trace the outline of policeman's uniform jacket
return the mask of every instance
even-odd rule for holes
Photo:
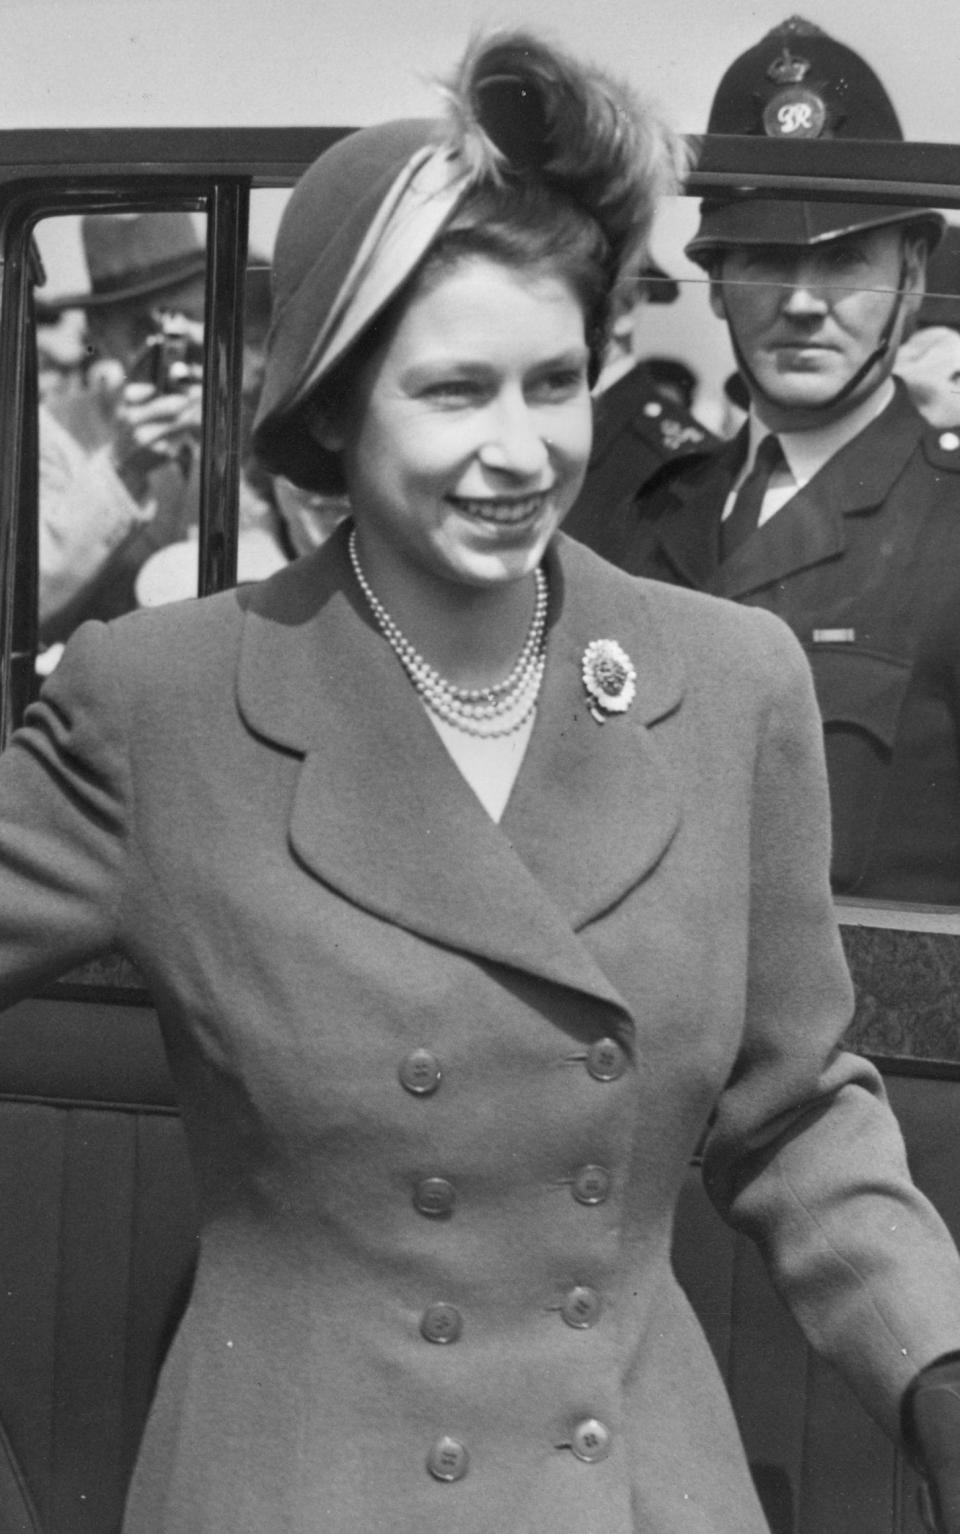
[[[835,887],[843,893],[960,904],[960,631],[951,616],[960,608],[960,433],[937,431],[924,423],[898,380],[896,395],[884,412],[832,458],[787,504],[721,563],[719,549],[720,515],[745,453],[747,432],[714,453],[688,458],[635,497],[624,495],[579,535],[606,558],[631,571],[766,608],[786,621],[801,641],[811,662],[823,721],[833,810]]]
[[[960,1341],[960,1262],[939,1217],[910,1185],[898,1133],[873,1067],[834,1048],[849,1018],[850,996],[825,871],[828,825],[819,725],[805,662],[788,630],[765,615],[621,574],[562,536],[550,554],[551,616],[548,662],[533,735],[502,822],[492,822],[460,774],[363,606],[340,531],[326,546],[256,587],[81,628],[0,763],[0,998],[6,1005],[55,971],[113,944],[137,964],[157,1003],[195,1169],[203,1229],[195,1290],[159,1382],[126,1513],[126,1534],[450,1534],[649,1534],[761,1534],[765,1527],[717,1368],[669,1262],[674,1202],[708,1118],[705,1181],[723,1214],[761,1239],[787,1302],[889,1430],[914,1370]],[[600,724],[585,705],[580,663],[588,642],[615,637],[637,666],[636,698]]]
[[[647,483],[664,465],[717,444],[717,439],[688,411],[666,395],[645,363],[639,361],[594,398],[594,438],[587,474],[577,501],[566,519],[565,530],[587,544],[591,543],[590,529],[596,522],[602,522],[612,502],[621,501],[628,489],[635,490]]]

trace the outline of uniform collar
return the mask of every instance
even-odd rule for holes
[[[776,433],[793,479],[798,487],[804,486],[832,458],[877,418],[892,402],[896,391],[893,379],[888,377],[881,385],[843,417],[826,425],[799,432],[784,431]],[[758,444],[770,431],[752,411],[748,421],[749,441],[747,464],[752,464]]]

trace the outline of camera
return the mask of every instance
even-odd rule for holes
[[[128,381],[148,382],[159,394],[184,392],[193,385],[202,382],[203,370],[202,330],[198,324],[179,314],[159,313],[155,316],[157,329],[148,336],[130,370]]]

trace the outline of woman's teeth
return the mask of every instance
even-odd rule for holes
[[[469,516],[501,524],[508,525],[521,522],[537,514],[542,508],[545,498],[542,493],[518,500],[484,499],[469,500],[464,498],[456,498],[456,504],[459,510]]]

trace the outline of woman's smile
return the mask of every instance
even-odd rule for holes
[[[516,498],[494,497],[474,497],[449,496],[450,503],[461,514],[478,521],[491,523],[498,527],[516,528],[535,521],[549,508],[550,492],[540,492]]]

